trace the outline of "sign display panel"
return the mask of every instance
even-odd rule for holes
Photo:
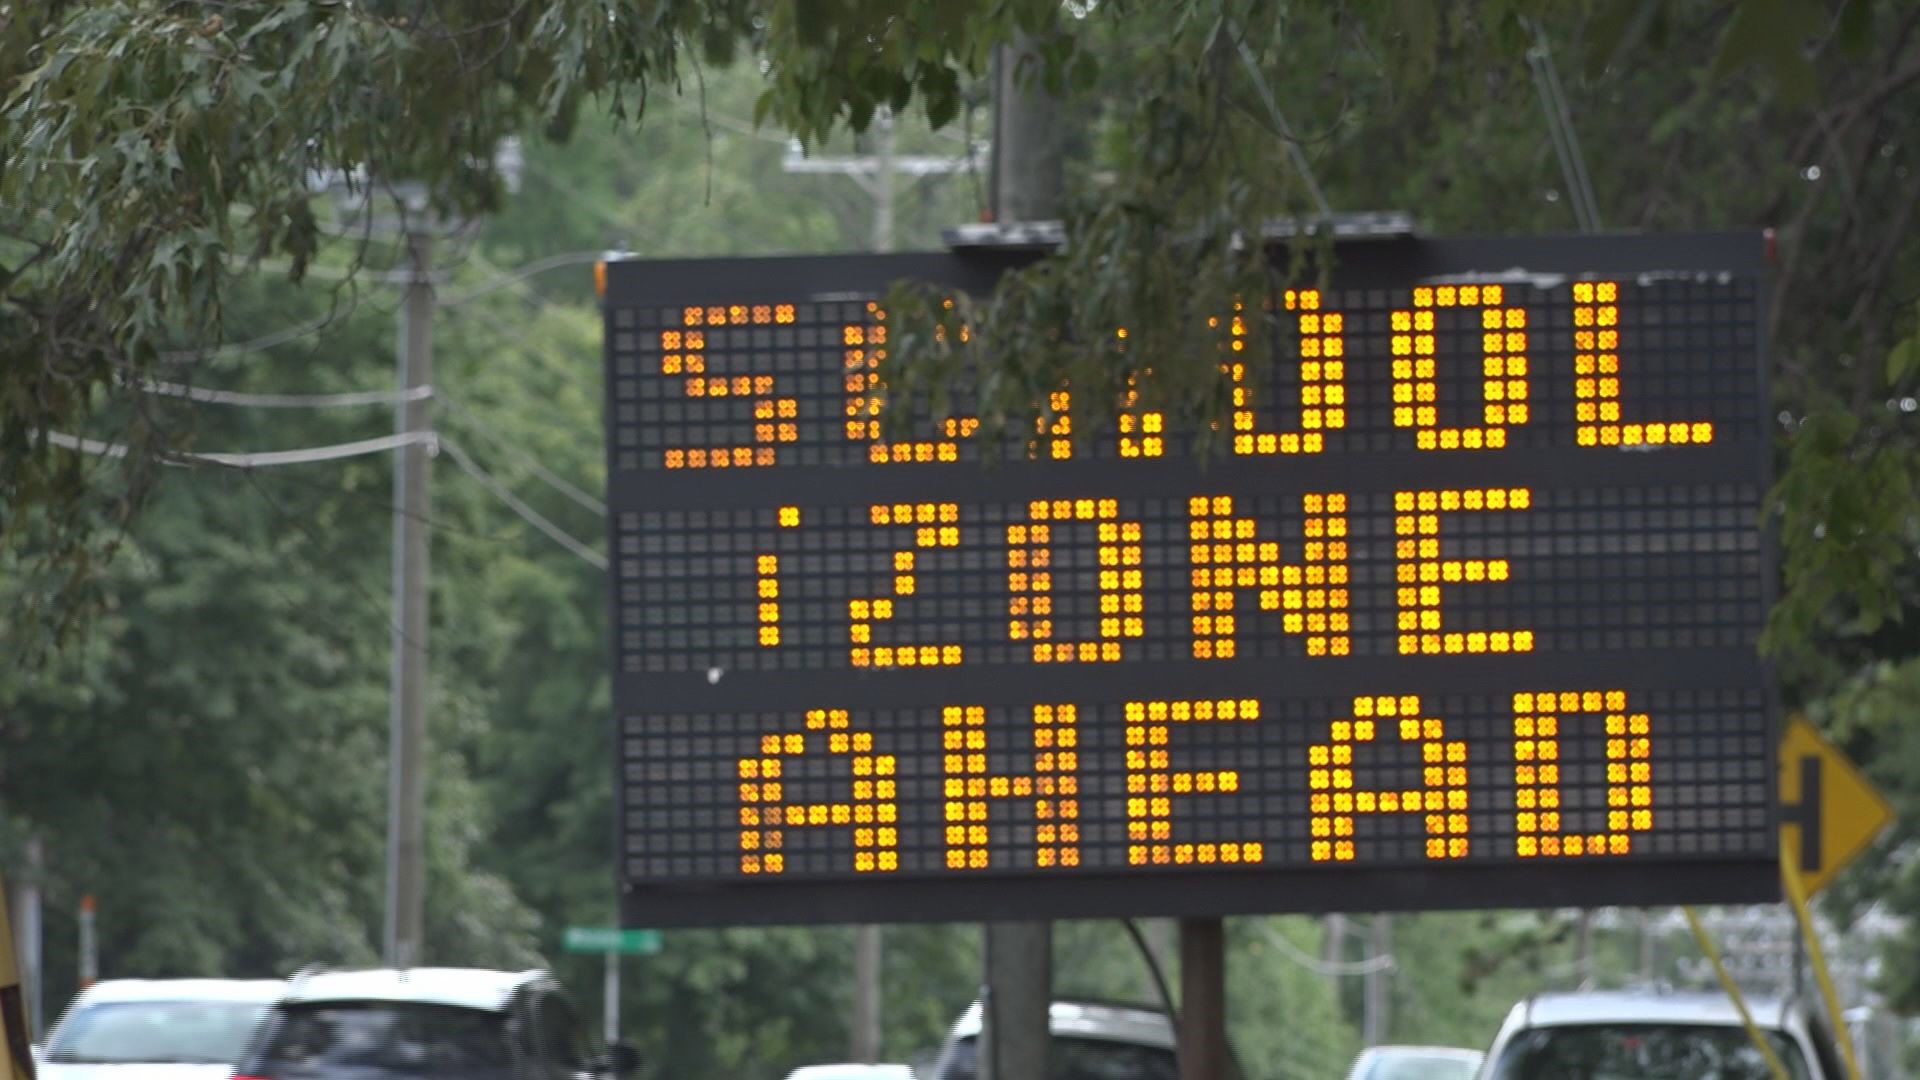
[[[899,432],[883,423],[887,284],[903,277],[983,293],[1009,262],[986,253],[624,262],[609,267],[606,322],[617,814],[623,920],[637,926],[1741,901],[1777,891],[1773,692],[1754,646],[1771,593],[1771,551],[1755,519],[1767,481],[1760,237],[1697,236],[1404,240],[1343,244],[1327,281],[1281,290],[1249,312],[1223,299],[1215,339],[1196,342],[1192,363],[1217,363],[1234,388],[1231,424],[1204,458],[1160,415],[1135,408],[1101,431],[1072,431],[1067,387],[1007,445],[990,449],[965,405]],[[1252,356],[1245,319],[1272,319],[1273,354]]]

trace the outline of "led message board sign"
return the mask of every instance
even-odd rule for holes
[[[606,312],[617,823],[623,919],[644,926],[1738,901],[1774,895],[1774,700],[1754,644],[1770,595],[1771,551],[1755,520],[1767,478],[1759,236],[1393,240],[1341,246],[1329,280],[1272,296],[1274,356],[1253,358],[1226,303],[1218,340],[1195,345],[1244,381],[1220,452],[1200,461],[1157,414],[1135,412],[1092,434],[1047,420],[1009,454],[983,455],[976,421],[962,413],[890,441],[875,366],[887,345],[885,286],[902,277],[982,293],[1009,262],[986,253],[626,262],[609,267]]]

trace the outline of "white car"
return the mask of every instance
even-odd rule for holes
[[[1484,1060],[1484,1055],[1480,1051],[1454,1047],[1403,1045],[1384,1045],[1367,1048],[1358,1056],[1347,1074],[1347,1080],[1473,1080]]]
[[[78,994],[49,1033],[39,1055],[39,1076],[50,1080],[226,1080],[271,1005],[287,989],[283,980],[166,979],[101,981]]]
[[[1574,1076],[1590,1080],[1771,1080],[1770,1068],[1731,1001],[1721,993],[1654,991],[1610,991],[1538,995],[1514,1006],[1488,1053],[1481,1080],[1547,1080]],[[1790,1080],[1843,1080],[1845,1074],[1836,1045],[1817,1012],[1787,1000],[1754,996],[1747,999],[1749,1013]]]
[[[908,1065],[892,1063],[836,1063],[804,1066],[796,1069],[788,1075],[787,1080],[915,1080],[912,1069]]]

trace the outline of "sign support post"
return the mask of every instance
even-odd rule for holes
[[[1226,1080],[1229,1076],[1226,1030],[1224,923],[1221,918],[1188,918],[1179,921],[1181,988],[1178,1037],[1180,1080]]]
[[[618,1033],[620,1010],[620,969],[619,954],[611,950],[604,954],[605,960],[604,985],[604,1031],[606,1044],[611,1046],[618,1041]]]

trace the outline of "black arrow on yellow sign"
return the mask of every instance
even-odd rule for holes
[[[1798,851],[1799,869],[1809,895],[1825,887],[1895,819],[1888,803],[1844,753],[1819,734],[1802,716],[1789,719],[1780,744],[1780,823],[1783,849]]]

